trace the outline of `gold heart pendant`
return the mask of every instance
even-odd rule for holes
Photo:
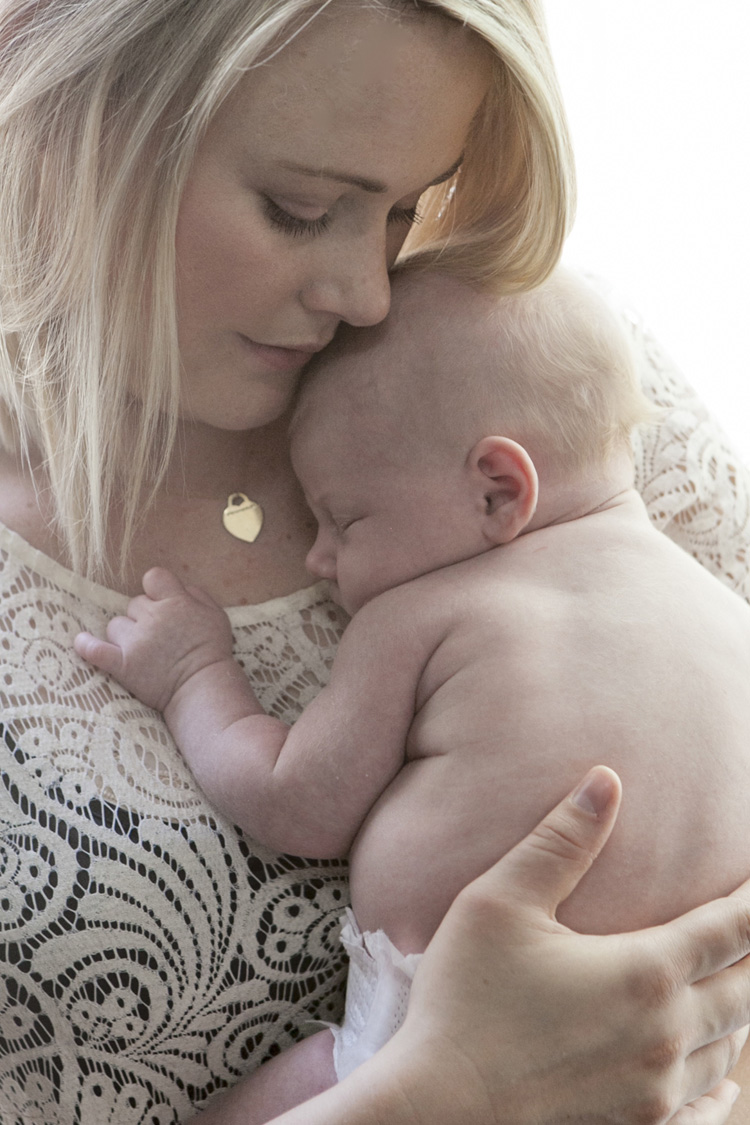
[[[256,540],[262,528],[263,522],[263,512],[261,507],[241,492],[235,492],[228,497],[227,506],[224,510],[222,520],[224,528],[235,538],[250,543]]]

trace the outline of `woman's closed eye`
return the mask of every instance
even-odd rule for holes
[[[262,196],[263,203],[267,217],[273,226],[285,233],[293,236],[316,235],[323,233],[330,224],[330,212],[325,212],[317,217],[310,219],[295,215],[282,207],[268,196]]]
[[[282,207],[270,197],[264,195],[262,199],[266,215],[272,225],[286,234],[296,237],[308,236],[313,237],[324,233],[331,224],[331,212],[327,211],[314,218],[306,218],[296,215]],[[417,205],[406,208],[395,206],[388,213],[388,224],[401,224],[410,227],[420,221]]]
[[[418,204],[408,208],[393,207],[389,213],[388,222],[391,224],[401,223],[410,226],[417,224],[421,221],[421,216],[418,210]]]

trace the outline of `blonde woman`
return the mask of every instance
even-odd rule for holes
[[[273,854],[258,847],[209,808],[155,714],[71,656],[71,638],[82,628],[96,633],[136,590],[147,566],[165,564],[230,607],[237,646],[266,708],[292,720],[323,684],[343,622],[321,586],[310,587],[302,565],[314,530],[288,463],[286,413],[303,363],[330,340],[339,322],[372,325],[388,311],[388,272],[412,227],[413,244],[452,257],[457,269],[487,277],[509,290],[541,281],[557,260],[572,212],[572,175],[565,123],[537,3],[511,0],[362,4],[348,0],[6,0],[0,12],[0,302],[3,447],[0,467],[3,897],[0,1117],[11,1122],[185,1122],[217,1094],[338,1010],[343,971],[336,936],[347,885],[342,865]],[[743,903],[711,907],[669,932],[606,947],[594,973],[586,939],[550,930],[572,953],[557,992],[547,979],[548,953],[516,963],[512,979],[539,1000],[532,1028],[497,960],[502,938],[487,942],[486,916],[533,932],[594,854],[615,812],[616,788],[597,774],[583,806],[565,801],[545,831],[572,824],[583,856],[574,862],[508,862],[454,907],[431,952],[397,1051],[284,1121],[504,1121],[555,1121],[564,1117],[665,1120],[691,1100],[700,1125],[725,1121],[732,1086],[719,1083],[738,1051],[750,988],[743,969],[702,981],[749,950],[738,934]],[[590,1017],[592,988],[619,1020],[606,1048]],[[429,983],[442,968],[457,982],[454,1002],[431,1005]],[[672,982],[672,1005],[655,1004],[633,976]],[[446,1034],[446,1009],[460,1035]],[[571,1070],[570,1042],[581,1045]]]

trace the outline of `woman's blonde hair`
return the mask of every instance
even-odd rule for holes
[[[0,16],[0,437],[7,448],[38,450],[49,476],[59,525],[75,569],[103,578],[109,515],[117,513],[121,570],[139,517],[162,478],[175,440],[180,371],[177,343],[174,242],[179,201],[198,142],[216,110],[248,68],[274,52],[333,0],[3,0]],[[423,221],[409,239],[409,248],[448,257],[457,271],[511,291],[538,284],[555,265],[572,216],[573,174],[567,129],[538,0],[381,0],[380,7],[442,13],[468,26],[489,43],[497,59],[494,84],[473,128],[462,169],[453,183],[432,189],[422,205]]]

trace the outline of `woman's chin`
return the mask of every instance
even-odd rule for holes
[[[240,432],[260,429],[275,422],[287,412],[290,406],[295,388],[291,388],[286,394],[277,392],[266,396],[256,396],[251,400],[243,400],[245,396],[239,395],[228,403],[219,399],[214,402],[185,408],[180,413],[182,423],[189,425],[202,425],[226,431]]]

